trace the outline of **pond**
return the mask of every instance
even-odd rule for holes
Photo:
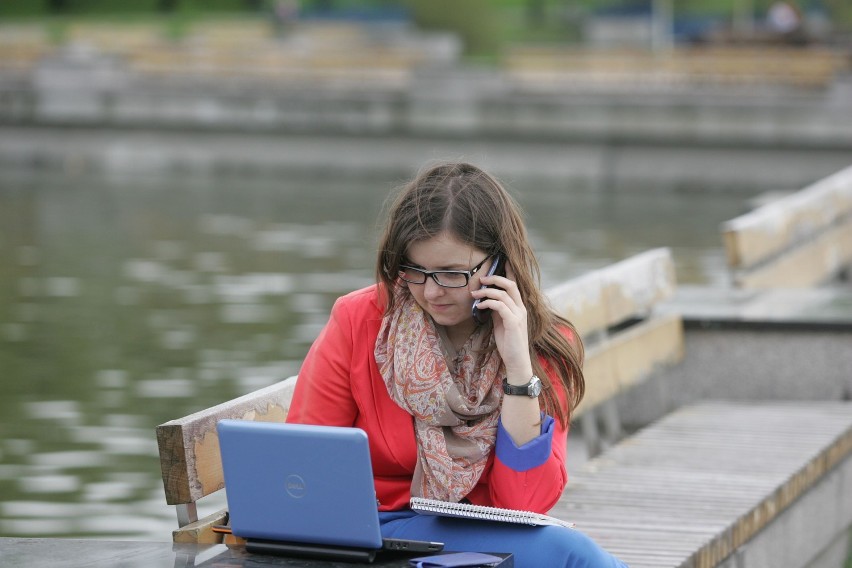
[[[26,171],[0,173],[0,386],[0,535],[168,540],[176,523],[173,508],[165,504],[154,431],[156,425],[254,390],[296,373],[307,347],[323,325],[335,296],[371,283],[379,212],[397,180],[323,178],[97,177]],[[609,191],[565,186],[553,181],[513,180],[510,187],[524,208],[547,286],[656,246],[671,246],[680,283],[724,285],[727,279],[718,223],[742,212],[750,192]],[[216,499],[201,503],[201,514],[221,506]]]

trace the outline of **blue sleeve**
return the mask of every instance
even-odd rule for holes
[[[522,446],[517,446],[503,426],[501,419],[498,423],[495,450],[496,456],[500,461],[513,470],[521,472],[529,470],[544,464],[551,455],[554,421],[553,417],[543,414],[540,435]]]

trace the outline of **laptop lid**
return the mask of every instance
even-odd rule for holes
[[[381,549],[383,545],[372,473],[367,435],[363,430],[353,428],[231,420],[222,420],[217,425],[232,532],[243,538],[375,549]]]

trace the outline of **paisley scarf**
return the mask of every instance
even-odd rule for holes
[[[455,357],[448,360],[436,325],[406,290],[401,290],[396,309],[384,317],[375,346],[375,357],[391,398],[413,416],[418,454],[411,490],[411,495],[455,502],[460,501],[471,491],[480,479],[495,441],[502,395],[501,378],[504,373],[502,361],[493,345],[493,337],[488,327],[479,326]]]

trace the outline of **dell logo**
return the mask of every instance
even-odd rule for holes
[[[292,498],[300,498],[304,496],[306,492],[306,485],[303,479],[299,475],[291,474],[285,479],[285,490]]]

